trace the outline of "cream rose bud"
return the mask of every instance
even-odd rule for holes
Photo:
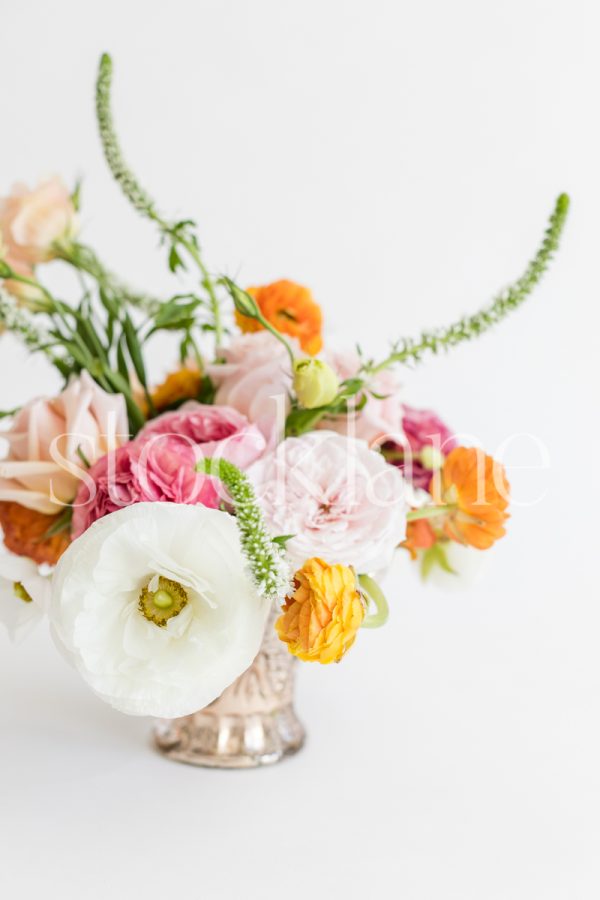
[[[313,409],[327,405],[333,401],[338,393],[339,385],[338,377],[330,366],[321,359],[297,359],[294,365],[294,373],[293,386],[300,405],[307,409]]]
[[[259,650],[271,604],[257,592],[244,557],[235,518],[222,511],[199,506],[157,502],[134,504],[99,519],[80,537],[73,542],[61,558],[54,573],[49,615],[53,635],[60,649],[98,696],[120,711],[130,714],[172,718],[190,714],[206,706],[250,666]]]
[[[75,232],[77,218],[72,199],[67,188],[59,178],[53,177],[42,182],[32,190],[21,184],[15,185],[8,197],[0,199],[0,232],[4,249],[4,258],[20,274],[23,269],[51,259],[55,256],[54,244],[61,239],[72,237]]]

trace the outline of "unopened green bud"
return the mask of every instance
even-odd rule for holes
[[[337,376],[330,366],[321,360],[315,359],[301,359],[294,362],[294,378],[293,385],[300,405],[306,409],[313,409],[327,405],[333,401],[337,395],[339,388],[339,381]]]
[[[223,279],[223,280],[233,300],[237,312],[242,315],[253,319],[257,319],[259,315],[259,309],[256,300],[247,292],[238,287],[234,282],[229,279]]]
[[[425,445],[420,452],[420,459],[423,466],[427,469],[434,471],[436,471],[441,468],[444,462],[444,455],[439,449],[431,445]]]

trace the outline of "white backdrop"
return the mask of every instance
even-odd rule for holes
[[[405,0],[207,0],[133,3],[19,0],[2,13],[0,189],[54,171],[71,181],[83,173],[84,237],[134,283],[158,290],[171,287],[150,225],[137,220],[107,175],[95,131],[92,94],[97,58],[104,48],[115,56],[115,109],[127,155],[164,210],[197,218],[209,265],[253,284],[285,276],[310,285],[325,310],[329,334],[381,352],[387,340],[474,310],[520,272],[537,245],[557,193],[567,189],[574,201],[564,245],[549,276],[526,307],[490,336],[405,374],[408,400],[437,408],[456,430],[473,432],[492,453],[513,434],[506,458],[516,500],[508,536],[489,556],[484,577],[474,589],[449,593],[423,587],[405,563],[390,577],[391,622],[382,631],[365,633],[342,666],[301,669],[297,705],[310,733],[304,753],[272,770],[236,774],[195,770],[166,763],[147,747],[149,722],[125,718],[97,701],[56,653],[43,629],[16,649],[0,633],[0,894],[76,898],[192,896],[225,898],[388,897],[418,900],[593,900],[599,896],[600,708],[598,553],[598,253],[600,207],[597,38],[600,16],[590,0],[463,0],[410,3]],[[4,339],[0,344],[0,409],[53,387],[44,364]],[[154,360],[157,374],[170,368],[166,351]],[[546,468],[535,440],[550,454]]]

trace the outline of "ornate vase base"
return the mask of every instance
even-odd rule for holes
[[[200,766],[235,769],[250,768],[273,764],[298,751],[304,743],[305,732],[293,709],[294,660],[283,643],[277,638],[274,625],[278,610],[273,609],[269,615],[261,648],[252,665],[217,698],[205,708],[185,717],[158,721],[154,730],[154,744],[161,753],[174,761]]]
[[[271,713],[258,713],[246,715],[211,715],[211,707],[190,716],[174,720],[157,722],[154,734],[154,744],[162,754],[175,761],[199,766],[223,768],[250,768],[273,764],[296,752],[302,747],[305,737],[304,729],[296,716],[291,704]]]

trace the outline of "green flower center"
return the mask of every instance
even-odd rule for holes
[[[15,582],[13,586],[13,592],[15,597],[27,603],[33,602],[32,598],[21,582]]]
[[[148,620],[160,627],[165,627],[170,619],[178,615],[188,603],[188,596],[186,590],[179,583],[161,576],[156,579],[156,575],[140,593],[138,607],[143,616]]]

